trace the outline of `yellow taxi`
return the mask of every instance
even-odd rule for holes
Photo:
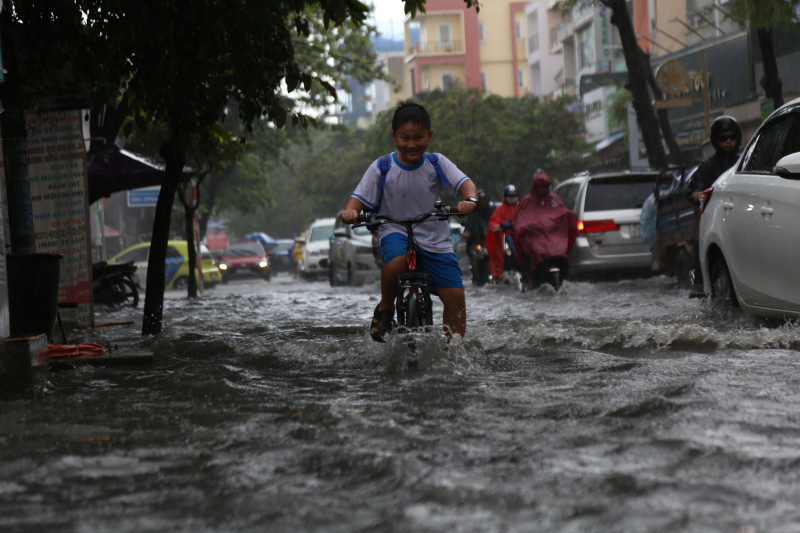
[[[168,241],[166,258],[165,281],[166,289],[186,290],[188,286],[189,267],[188,262],[188,245],[186,241]],[[109,259],[107,263],[127,263],[133,261],[138,268],[136,273],[142,286],[146,284],[148,258],[151,243],[142,243],[130,247]],[[221,275],[213,257],[206,246],[200,245],[204,286],[212,287],[221,281]]]

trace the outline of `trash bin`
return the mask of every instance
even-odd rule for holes
[[[28,335],[45,334],[50,339],[57,318],[60,274],[60,265],[63,255],[59,254],[38,253],[33,254],[7,254],[10,334],[13,337]]]

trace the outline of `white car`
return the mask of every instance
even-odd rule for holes
[[[699,247],[704,280],[704,290],[718,303],[728,303],[739,306],[749,313],[760,315],[800,316],[800,195],[800,98],[785,105],[771,115],[754,134],[736,165],[721,175],[703,198],[699,234]]]
[[[381,272],[377,265],[373,253],[373,240],[372,233],[365,227],[359,227],[353,228],[349,225],[344,223],[337,216],[330,248],[330,283],[332,287],[342,284],[353,285],[362,284],[370,280],[380,280]]]
[[[636,172],[624,171],[621,172],[597,174],[583,173],[563,182],[553,191],[578,218],[578,236],[570,254],[570,274],[588,274],[601,271],[650,270],[652,258],[648,245],[640,238],[640,216],[643,203],[652,192],[658,172]]]
[[[332,235],[335,222],[335,218],[316,219],[306,231],[306,244],[302,252],[302,258],[299,263],[299,271],[302,278],[309,279],[313,279],[323,275],[328,276],[329,272],[329,240]]]

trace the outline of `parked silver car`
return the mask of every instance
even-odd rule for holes
[[[372,233],[365,227],[352,228],[337,216],[333,231],[333,235],[330,239],[330,283],[332,287],[342,284],[353,285],[362,284],[370,280],[379,280],[381,275],[373,254]]]
[[[647,270],[651,269],[651,254],[648,247],[640,238],[640,216],[643,203],[652,192],[658,172],[624,172],[593,174],[581,174],[563,182],[554,191],[568,208],[575,212],[578,218],[578,236],[570,255],[570,275],[584,274],[602,271]]]
[[[800,167],[800,98],[785,105],[771,115],[754,134],[736,165],[721,175],[703,197],[699,233],[699,246],[704,279],[704,291],[716,301],[740,306],[747,312],[759,315],[800,316]]]

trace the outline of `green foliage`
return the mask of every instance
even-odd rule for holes
[[[775,27],[791,28],[800,21],[798,10],[800,6],[800,0],[738,0],[740,1],[731,3],[728,17],[744,26],[749,26],[754,29],[767,29]]]
[[[428,92],[421,101],[431,114],[434,134],[429,150],[443,153],[495,199],[499,199],[505,186],[512,182],[528,192],[536,168],[544,168],[552,178],[561,179],[572,176],[588,147],[577,133],[582,125],[580,115],[566,110],[566,99],[543,103],[533,97],[511,98],[484,95],[475,88]],[[382,155],[395,150],[390,133],[393,110],[379,114],[374,125],[365,131],[341,126],[329,127],[310,133],[308,139],[298,140],[282,155],[287,164],[274,163],[263,171],[271,176],[271,193],[276,199],[275,208],[257,210],[248,214],[235,209],[229,211],[232,228],[238,236],[251,231],[263,231],[277,237],[290,237],[302,231],[313,219],[336,215],[350,196],[369,165]]]

